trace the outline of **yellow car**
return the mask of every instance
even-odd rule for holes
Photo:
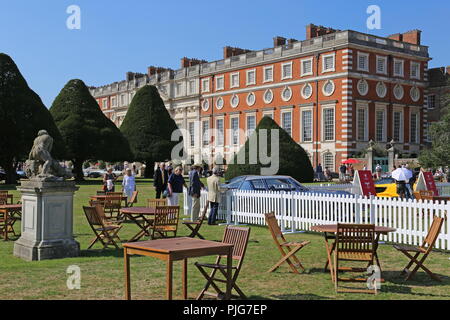
[[[398,197],[397,190],[397,186],[395,180],[392,178],[383,178],[375,182],[375,187],[377,194],[378,197],[382,197],[391,198]]]

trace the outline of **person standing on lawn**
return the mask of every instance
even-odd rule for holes
[[[199,216],[200,210],[200,199],[201,191],[204,187],[203,183],[200,180],[200,175],[201,165],[195,164],[192,168],[189,174],[189,186],[188,193],[192,200],[192,204],[191,219],[193,221],[197,221]]]
[[[220,179],[218,175],[219,171],[218,167],[214,167],[212,171],[212,175],[207,178],[208,194],[208,199],[210,206],[210,213],[208,219],[208,225],[215,225],[217,217],[219,204],[220,204]]]
[[[168,180],[168,205],[171,206],[178,206],[179,204],[179,194],[183,193],[183,186],[187,188],[184,178],[182,174],[182,170],[181,166],[179,166],[175,168],[174,173],[171,174]]]
[[[169,175],[166,169],[165,168],[165,164],[166,163],[162,162],[158,165],[160,166],[155,170],[154,175],[154,180],[153,184],[156,192],[156,198],[159,199],[161,198],[161,194],[167,189],[168,179],[169,181]]]
[[[118,177],[113,173],[113,169],[111,168],[109,168],[105,174],[103,178],[103,190],[107,192],[114,192],[115,190],[114,182],[116,181]]]
[[[124,195],[127,196],[127,200],[128,202],[130,201],[134,191],[136,191],[135,177],[132,173],[132,169],[131,168],[127,168],[125,172],[126,172],[123,179],[122,183],[123,191]]]

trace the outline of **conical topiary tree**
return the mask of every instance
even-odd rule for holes
[[[91,95],[83,81],[76,79],[68,82],[56,98],[53,103],[50,111],[61,133],[67,149],[67,158],[73,161],[75,180],[84,180],[82,169],[84,161],[92,159],[110,161],[131,160],[131,153],[128,143],[118,128],[102,112],[96,101]]]
[[[10,184],[16,182],[15,162],[26,160],[39,130],[44,129],[52,136],[54,140],[52,156],[57,159],[63,159],[64,155],[64,147],[60,133],[56,126],[52,117],[40,98],[33,90],[31,90],[13,60],[6,54],[0,53],[0,165],[6,172],[7,177],[6,183]]]
[[[133,98],[128,111],[120,129],[129,142],[135,160],[146,163],[145,177],[151,177],[153,173],[154,162],[170,159],[172,150],[180,141],[171,141],[171,137],[173,132],[178,129],[176,124],[168,112],[160,96],[156,87],[147,85],[140,89]]]
[[[278,172],[273,174],[282,175],[288,175],[301,182],[312,182],[314,177],[314,172],[308,156],[304,149],[292,139],[290,135],[283,129],[270,117],[263,117],[259,123],[251,137],[247,140],[245,144],[233,158],[227,169],[225,176],[228,180],[241,175],[259,175],[263,172],[260,170],[271,166],[266,164],[266,160],[261,161],[260,155],[254,155],[250,156],[250,152],[260,152],[261,148],[260,134],[263,129],[267,130],[267,154],[270,158],[273,146],[271,144],[272,130],[278,130],[279,136],[279,167]],[[255,160],[256,164],[250,164],[252,156]],[[257,148],[253,147],[257,144]]]

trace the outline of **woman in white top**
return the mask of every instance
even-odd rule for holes
[[[123,192],[126,197],[127,195],[128,201],[130,201],[133,193],[136,190],[135,179],[134,175],[132,175],[132,170],[129,168],[126,169],[126,173],[124,176],[122,184],[123,188]]]

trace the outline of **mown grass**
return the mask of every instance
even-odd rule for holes
[[[364,294],[336,294],[329,273],[322,272],[326,257],[323,239],[320,235],[306,233],[287,236],[293,240],[308,240],[312,242],[298,254],[307,271],[300,275],[291,274],[286,266],[270,274],[266,271],[279,259],[279,254],[267,228],[252,226],[248,250],[238,283],[249,299],[276,299],[291,300],[330,299],[398,299],[402,300],[421,299],[450,299],[450,254],[437,252],[432,253],[427,262],[428,267],[442,278],[442,283],[431,280],[425,273],[420,271],[414,280],[405,284],[399,272],[407,264],[407,259],[388,245],[381,245],[379,251],[385,281],[382,285],[380,293],[376,296]],[[124,279],[122,250],[118,251],[111,249],[102,251],[98,245],[92,250],[85,250],[93,235],[82,211],[82,205],[86,205],[90,195],[100,188],[100,182],[92,179],[81,185],[75,196],[74,211],[74,230],[76,238],[82,248],[80,257],[67,259],[32,262],[26,262],[12,256],[14,241],[6,242],[0,239],[0,269],[2,280],[0,284],[0,300],[9,299],[124,299]],[[132,293],[134,299],[165,299],[165,264],[159,260],[143,257],[133,257],[131,261]],[[214,261],[214,256],[189,260],[189,297],[194,299],[204,284],[204,280],[193,265],[194,261]],[[68,290],[66,283],[68,276],[66,271],[69,265],[78,265],[81,269],[81,290]],[[140,193],[138,205],[144,205],[146,199],[155,196],[150,180],[138,180],[138,189]],[[224,226],[209,226],[205,224],[202,228],[202,233],[208,240],[221,240]],[[181,294],[181,272],[180,263],[175,263],[174,276],[174,288],[177,299]],[[121,239],[130,239],[137,231],[137,226],[127,223],[120,233]],[[189,230],[180,224],[179,235],[186,236]],[[16,201],[19,195],[18,191],[12,190]],[[15,227],[19,231],[20,221]],[[359,288],[365,286],[358,283]]]

